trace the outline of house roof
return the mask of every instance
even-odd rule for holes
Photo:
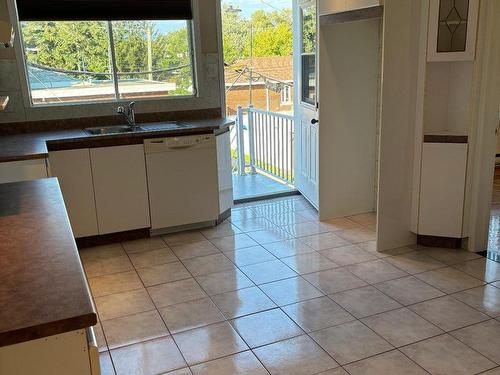
[[[253,71],[255,74],[254,82],[264,82],[265,79],[286,82],[293,81],[293,56],[287,56],[257,57],[253,57]],[[225,66],[225,79],[226,85],[232,85],[238,77],[242,69],[250,67],[250,59],[239,59],[229,66]],[[248,73],[244,73],[235,84],[243,84],[248,81]]]

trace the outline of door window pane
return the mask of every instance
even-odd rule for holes
[[[316,105],[316,75],[315,58],[315,54],[306,54],[302,56],[302,101],[312,105]]]
[[[316,6],[311,6],[302,10],[302,53],[314,53],[316,50],[316,36],[317,32],[316,11]]]
[[[439,9],[439,22],[438,35],[437,52],[462,52],[466,50],[468,12],[469,4],[469,0],[440,0]]]

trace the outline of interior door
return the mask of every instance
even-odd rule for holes
[[[295,152],[296,156],[295,171],[295,184],[297,188],[317,209],[318,207],[318,128],[317,67],[317,23],[316,0],[294,0],[294,62],[296,69],[295,82],[299,83],[295,87],[296,109],[295,134]]]

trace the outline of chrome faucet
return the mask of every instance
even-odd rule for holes
[[[138,128],[135,119],[135,109],[134,111],[135,102],[131,101],[133,102],[130,102],[126,110],[123,106],[118,107],[116,111],[119,114],[123,115],[126,119],[129,126],[132,130],[136,130]]]

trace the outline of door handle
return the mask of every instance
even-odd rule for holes
[[[318,123],[320,122],[316,119],[312,119],[311,121],[311,125],[312,123],[313,125]]]

